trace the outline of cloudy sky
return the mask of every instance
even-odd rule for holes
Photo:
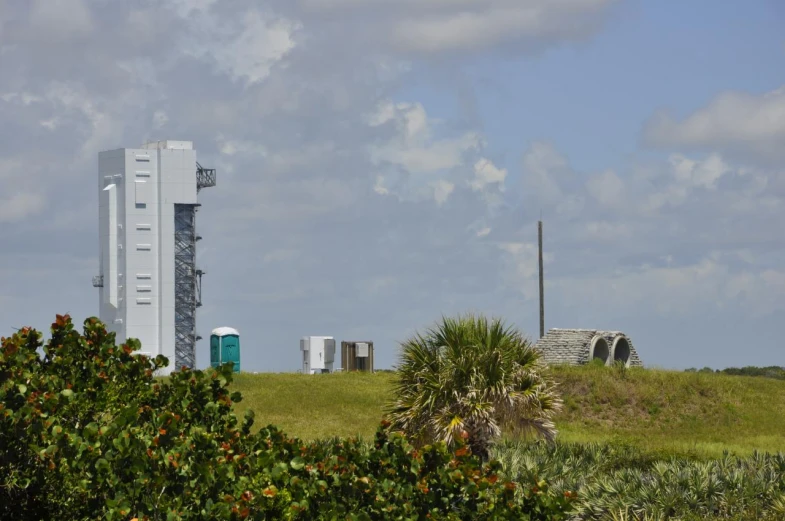
[[[218,170],[218,186],[201,192],[199,265],[207,272],[199,318],[198,366],[208,365],[207,337],[214,326],[233,326],[241,331],[244,369],[254,371],[289,371],[299,369],[298,339],[305,334],[376,342],[378,368],[396,364],[398,342],[444,315],[474,310],[503,317],[534,339],[538,335],[536,222],[541,214],[545,229],[546,327],[622,329],[629,334],[646,364],[670,368],[785,364],[785,137],[785,4],[779,1],[517,0],[0,0],[0,336],[26,324],[47,330],[56,313],[69,312],[79,321],[98,312],[98,295],[90,280],[98,271],[96,176],[98,152],[159,139],[193,140],[200,163]]]

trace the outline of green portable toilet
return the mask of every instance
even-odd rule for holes
[[[216,367],[229,362],[233,362],[233,372],[240,372],[240,344],[239,333],[236,329],[228,327],[220,327],[213,330],[210,339],[210,350],[211,366]]]
[[[210,359],[211,367],[215,368],[220,365],[220,351],[221,337],[217,336],[216,334],[212,334],[210,338]]]

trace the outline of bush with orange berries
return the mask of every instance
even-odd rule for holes
[[[169,362],[160,356],[154,359],[135,353],[141,345],[135,339],[116,346],[114,336],[95,318],[86,319],[81,334],[67,316],[58,316],[51,329],[51,338],[44,344],[41,333],[26,327],[0,343],[0,519],[48,519],[55,513],[59,519],[155,520],[228,519],[435,519],[565,519],[574,498],[549,492],[546,483],[520,484],[500,479],[498,462],[482,465],[462,443],[454,450],[439,442],[416,450],[401,436],[380,425],[372,447],[356,439],[336,439],[307,443],[287,436],[271,425],[252,433],[253,413],[238,420],[231,407],[242,398],[227,389],[232,377],[230,365],[204,371],[183,369],[162,380],[153,374]]]

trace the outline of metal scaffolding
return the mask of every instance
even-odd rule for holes
[[[174,286],[175,296],[175,368],[179,370],[183,367],[195,368],[196,321],[196,308],[202,305],[199,301],[200,290],[198,286],[200,282],[195,264],[196,245],[195,222],[196,211],[198,204],[174,204],[175,217],[174,254],[175,282]]]
[[[202,238],[196,234],[196,213],[201,204],[174,204],[175,234],[174,240],[175,290],[175,366],[177,370],[185,366],[191,369],[195,368],[196,362],[195,346],[200,337],[196,331],[196,309],[201,306],[201,282],[204,272],[196,267],[196,243]],[[197,162],[197,191],[216,185],[216,169],[205,169]]]
[[[197,192],[204,188],[212,187],[216,186],[216,169],[204,169],[198,162],[196,163],[197,169]]]

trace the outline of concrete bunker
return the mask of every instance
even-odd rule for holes
[[[565,364],[570,365],[584,365],[590,363],[595,359],[599,359],[609,366],[616,361],[621,361],[628,367],[642,367],[643,365],[629,337],[621,331],[612,331],[592,329],[568,329],[552,328],[535,344],[534,349],[540,353],[541,359],[547,365]]]

